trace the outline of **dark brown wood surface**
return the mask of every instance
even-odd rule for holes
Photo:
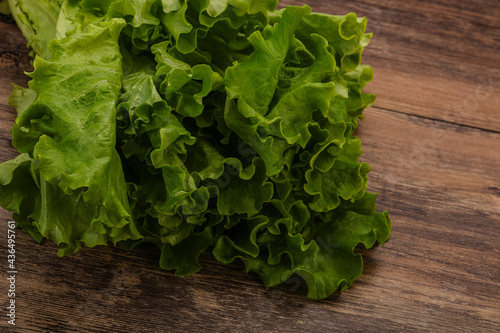
[[[439,1],[367,0],[359,1],[309,0],[312,9],[333,14],[352,12],[369,17],[369,30],[376,33],[364,55],[364,62],[375,68],[375,80],[366,89],[379,95],[375,106],[367,110],[357,132],[363,143],[364,160],[371,164],[369,190],[380,191],[378,207],[389,210],[394,230],[386,246],[364,251],[364,274],[350,289],[320,302],[306,299],[304,284],[294,280],[267,291],[255,276],[244,276],[239,265],[221,265],[208,256],[202,258],[203,270],[191,277],[179,278],[157,266],[159,255],[154,248],[144,247],[128,252],[110,247],[85,249],[70,257],[57,258],[55,246],[50,241],[39,245],[21,230],[17,231],[17,331],[8,326],[5,311],[7,296],[7,251],[6,242],[8,211],[0,211],[0,307],[0,332],[330,332],[399,332],[406,331],[439,332],[500,332],[500,2],[493,0]],[[25,42],[15,25],[0,23],[0,163],[17,155],[10,145],[9,130],[15,118],[14,110],[7,105],[12,82],[26,86],[27,79],[22,72],[30,69]],[[287,0],[280,4],[304,4],[300,1]]]

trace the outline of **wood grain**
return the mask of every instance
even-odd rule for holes
[[[320,302],[305,298],[305,284],[294,278],[279,287],[266,290],[254,275],[245,276],[240,265],[221,265],[207,255],[202,260],[203,270],[191,277],[179,278],[158,267],[158,252],[152,247],[144,246],[129,252],[110,247],[85,249],[69,257],[57,258],[55,245],[47,241],[39,245],[20,229],[17,235],[18,280],[17,284],[18,332],[327,332],[331,331],[352,332],[496,332],[500,331],[500,239],[498,230],[500,226],[500,136],[497,115],[499,71],[489,63],[499,60],[499,3],[492,1],[421,1],[417,6],[415,1],[310,1],[315,10],[341,14],[351,10],[381,20],[388,17],[368,49],[365,59],[376,68],[376,80],[368,88],[379,94],[375,106],[367,110],[357,132],[362,141],[365,155],[361,158],[371,164],[369,189],[380,192],[378,206],[390,212],[393,223],[393,232],[386,246],[361,251],[364,257],[364,274],[350,289]],[[0,23],[0,162],[16,156],[10,145],[8,131],[15,117],[14,110],[6,105],[12,82],[27,84],[22,72],[30,69],[24,42],[15,26]],[[481,86],[484,93],[477,109],[459,110],[452,118],[447,116],[448,101],[465,101],[481,83],[481,75],[490,74],[493,82]],[[0,223],[0,258],[6,258],[6,223]],[[3,276],[0,280],[0,306],[5,306],[7,283]],[[5,318],[0,318],[0,332],[15,332],[7,326]],[[0,220],[7,221],[10,213],[0,210]],[[281,1],[285,5],[299,2]]]

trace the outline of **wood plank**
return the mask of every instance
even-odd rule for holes
[[[500,2],[493,0],[411,1],[395,0],[382,1],[372,0],[356,0],[350,1],[328,0],[305,1],[293,0],[282,0],[280,5],[309,3],[314,10],[339,15],[354,12],[359,16],[366,16],[368,20],[368,31],[374,32],[374,36],[364,53],[363,61],[373,67],[375,71],[374,82],[368,86],[368,91],[377,94],[376,105],[385,109],[423,116],[500,132],[499,104],[500,100]]]
[[[385,248],[378,247],[364,251],[364,275],[347,291],[322,301],[313,301],[305,298],[305,285],[297,279],[266,291],[256,276],[244,276],[239,265],[223,266],[207,256],[201,261],[205,269],[191,277],[179,278],[157,267],[158,253],[153,247],[142,247],[129,253],[110,247],[83,250],[71,257],[57,258],[55,246],[48,242],[38,246],[22,231],[18,231],[19,325],[26,331],[77,332],[84,327],[86,332],[161,331],[233,331],[237,330],[271,332],[277,331],[306,332],[337,330],[397,331],[406,330],[454,332],[481,331],[486,332],[500,329],[499,304],[495,295],[500,294],[500,243],[497,230],[500,222],[499,172],[500,156],[488,153],[500,145],[500,135],[470,128],[442,123],[371,108],[358,130],[365,152],[363,160],[371,163],[370,190],[380,191],[379,207],[390,211],[393,222],[393,233]],[[0,156],[5,156],[4,150],[7,143],[2,140]],[[0,240],[0,253],[5,253],[5,241]],[[1,279],[0,290],[5,290],[6,282]],[[0,235],[5,235],[5,224],[1,225]],[[8,219],[7,213],[3,212],[2,219]]]

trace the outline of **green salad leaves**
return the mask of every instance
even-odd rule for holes
[[[308,297],[320,299],[350,286],[362,272],[362,257],[353,251],[359,243],[369,248],[388,239],[392,225],[386,212],[376,213],[375,195],[366,191],[369,166],[357,160],[362,153],[359,139],[352,135],[363,110],[374,102],[375,96],[361,92],[363,87],[374,77],[371,67],[361,64],[361,54],[372,35],[365,33],[367,21],[352,14],[340,16],[312,13],[310,7],[289,7],[275,12],[276,0],[9,0],[10,10],[36,55],[28,89],[16,86],[9,101],[19,112],[12,130],[12,143],[21,155],[0,165],[0,205],[13,212],[14,220],[38,241],[48,238],[59,246],[58,256],[71,255],[84,245],[88,247],[112,243],[128,250],[143,242],[154,243],[161,251],[160,266],[181,275],[191,275],[201,268],[197,260],[202,253],[212,253],[222,264],[242,260],[248,272],[256,272],[268,287],[276,286],[297,273],[308,284]]]

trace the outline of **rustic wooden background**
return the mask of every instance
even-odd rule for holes
[[[428,331],[433,332],[500,332],[500,2],[495,0],[362,0],[356,1],[308,0],[313,10],[336,14],[352,12],[369,18],[369,30],[376,33],[364,55],[364,61],[374,67],[376,75],[366,91],[379,94],[375,106],[367,110],[357,133],[362,140],[365,153],[363,159],[372,165],[369,187],[372,191],[380,191],[379,208],[389,210],[393,223],[393,233],[385,248],[378,247],[364,252],[364,274],[349,290],[322,301],[307,300],[304,286],[291,283],[267,291],[255,276],[244,276],[239,265],[224,266],[207,257],[203,259],[204,270],[192,277],[178,278],[158,267],[158,254],[153,248],[143,247],[129,253],[109,247],[84,250],[70,257],[58,258],[53,243],[38,245],[24,232],[17,231],[17,331],[22,332],[299,332],[355,331],[372,332]],[[7,105],[12,82],[26,86],[24,71],[30,68],[25,42],[15,25],[0,22],[0,162],[14,157],[16,152],[11,148],[9,130],[15,118],[13,109]],[[0,332],[11,332],[4,314],[6,303],[6,222],[11,216],[2,209],[0,233],[0,300]],[[302,1],[287,0],[280,3],[300,5]]]

